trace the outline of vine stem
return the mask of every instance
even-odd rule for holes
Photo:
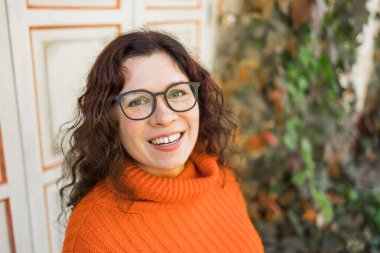
[[[364,108],[367,91],[368,84],[370,80],[373,70],[374,43],[375,39],[378,35],[380,28],[380,22],[375,16],[380,13],[380,0],[367,0],[366,7],[369,12],[367,23],[363,27],[363,31],[358,37],[358,41],[360,44],[357,51],[356,60],[352,68],[351,74],[353,86],[356,96],[356,103],[355,108],[356,112],[360,112]]]

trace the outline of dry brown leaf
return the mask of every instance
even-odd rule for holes
[[[314,222],[316,218],[317,214],[314,208],[312,207],[310,207],[306,209],[302,216],[302,219],[309,222],[314,223]]]
[[[311,17],[311,0],[292,0],[291,5],[291,18],[294,26],[297,27],[309,21]]]
[[[268,194],[266,190],[261,190],[258,195],[258,199],[261,206],[266,210],[265,215],[266,219],[270,221],[276,221],[282,218],[283,216],[283,211],[281,207],[279,206],[277,202],[278,196],[273,194],[268,196]]]
[[[245,66],[241,66],[239,69],[239,77],[241,80],[241,81],[245,82],[249,82],[251,79],[250,70],[249,68]]]
[[[268,19],[271,15],[273,10],[274,2],[274,0],[258,0],[260,1],[255,1],[253,4],[253,6],[255,14],[255,18],[260,20],[264,20]]]
[[[255,203],[251,203],[249,206],[249,213],[253,220],[261,220],[262,218],[262,216],[258,207]]]
[[[295,197],[295,195],[294,190],[290,189],[291,190],[287,190],[284,194],[282,194],[279,200],[279,203],[284,206],[286,206],[290,205],[293,201]]]
[[[344,197],[337,195],[334,194],[330,192],[331,193],[327,193],[328,198],[329,198],[332,203],[340,205],[344,205],[346,203],[346,199]]]
[[[260,72],[258,73],[258,77],[260,85],[257,86],[258,90],[256,91],[261,91],[269,82],[271,77],[270,76],[270,69],[268,68],[262,68]]]
[[[260,135],[253,135],[249,137],[247,141],[248,150],[253,154],[258,154],[262,152],[266,145],[264,140],[262,139]]]
[[[282,12],[287,15],[289,14],[289,12],[291,0],[277,0],[277,5],[278,3],[279,8],[281,11]]]
[[[329,164],[328,168],[328,172],[331,177],[334,178],[340,178],[341,174],[341,170],[339,161],[334,161],[333,163]]]
[[[255,57],[248,59],[244,60],[243,63],[246,66],[254,70],[256,70],[260,68],[261,64],[260,60],[260,56],[256,56],[255,54]]]
[[[291,33],[288,37],[287,44],[287,49],[291,55],[294,60],[297,56],[297,41],[296,37],[292,34]]]

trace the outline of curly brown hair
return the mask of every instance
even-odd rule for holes
[[[181,44],[169,35],[154,31],[144,30],[131,32],[118,37],[108,44],[97,58],[89,73],[84,93],[78,98],[77,103],[78,108],[76,117],[71,121],[65,124],[66,129],[62,131],[64,135],[61,145],[65,160],[64,174],[60,181],[65,182],[60,189],[63,210],[71,211],[92,188],[98,182],[107,176],[109,176],[117,190],[123,190],[119,181],[124,164],[132,159],[122,147],[118,134],[118,121],[112,112],[114,98],[123,88],[125,81],[121,65],[129,58],[140,56],[149,56],[154,53],[163,52],[170,56],[190,81],[200,82],[199,93],[200,121],[199,133],[196,147],[202,151],[218,156],[220,164],[226,164],[225,150],[230,138],[234,135],[236,127],[229,112],[225,109],[221,89],[216,85],[209,72],[193,59]]]

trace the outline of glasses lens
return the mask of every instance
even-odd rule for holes
[[[146,117],[149,116],[152,111],[153,105],[153,99],[152,95],[146,92],[142,91],[137,91],[129,93],[128,93],[122,97],[121,103],[124,112],[129,118],[134,119],[141,119]]]
[[[190,109],[194,106],[196,102],[195,91],[196,88],[191,86],[191,84],[187,83],[181,83],[174,86],[173,86],[167,91],[166,95],[167,101],[172,108],[177,111],[185,111]]]

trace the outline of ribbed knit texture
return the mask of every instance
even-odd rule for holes
[[[249,218],[243,196],[232,172],[226,168],[221,169],[218,165],[216,157],[193,153],[181,174],[174,178],[165,178],[152,175],[133,165],[126,166],[122,180],[123,184],[130,193],[128,199],[124,196],[118,198],[109,178],[98,183],[91,192],[86,195],[74,209],[68,224],[63,248],[63,252],[175,252],[242,252],[263,253],[264,249],[260,238]]]

